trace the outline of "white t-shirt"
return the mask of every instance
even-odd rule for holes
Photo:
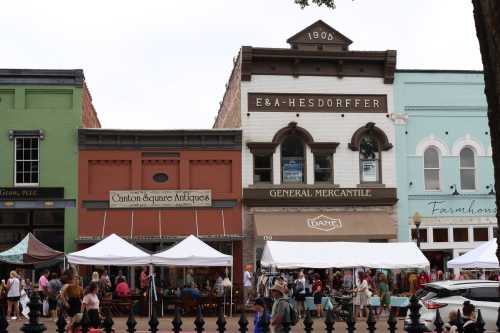
[[[97,296],[97,295],[90,293],[83,297],[82,303],[85,304],[87,309],[90,310],[92,309],[99,310],[99,300]]]
[[[300,283],[302,286],[303,287],[301,291],[299,291],[299,294],[305,294],[306,292],[306,281],[305,277],[301,277],[303,278],[298,278],[295,282],[296,286],[297,285]]]
[[[243,279],[244,285],[244,287],[251,287],[252,285],[251,279],[252,277],[251,273],[247,271],[244,271]]]
[[[20,282],[18,278],[10,278],[8,281],[8,285],[10,285],[10,287],[7,294],[7,297],[19,297],[20,295]]]

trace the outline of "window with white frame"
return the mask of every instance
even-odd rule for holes
[[[424,182],[425,190],[440,190],[440,168],[439,153],[436,148],[431,146],[426,149],[424,153]]]
[[[460,182],[462,190],[476,190],[475,169],[475,160],[474,151],[469,147],[464,147],[460,152]]]
[[[39,137],[15,137],[15,163],[14,167],[15,181],[15,186],[38,186],[39,182]]]

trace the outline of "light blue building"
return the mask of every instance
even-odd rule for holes
[[[405,241],[416,238],[414,219],[415,213],[421,216],[420,235],[421,247],[431,262],[431,268],[438,270],[445,270],[447,261],[492,238],[496,231],[496,215],[495,197],[492,185],[494,181],[489,130],[487,119],[487,108],[484,92],[483,72],[472,71],[400,70],[396,72],[394,86],[395,114],[392,114],[396,129],[396,141],[398,197],[398,240]]]

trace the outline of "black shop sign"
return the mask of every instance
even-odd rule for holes
[[[47,199],[51,199],[64,198],[64,187],[24,187],[12,188],[0,187],[0,200],[28,200]]]

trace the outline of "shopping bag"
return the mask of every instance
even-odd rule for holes
[[[42,311],[43,315],[43,316],[47,317],[49,314],[49,305],[48,300],[44,300],[43,303]]]

